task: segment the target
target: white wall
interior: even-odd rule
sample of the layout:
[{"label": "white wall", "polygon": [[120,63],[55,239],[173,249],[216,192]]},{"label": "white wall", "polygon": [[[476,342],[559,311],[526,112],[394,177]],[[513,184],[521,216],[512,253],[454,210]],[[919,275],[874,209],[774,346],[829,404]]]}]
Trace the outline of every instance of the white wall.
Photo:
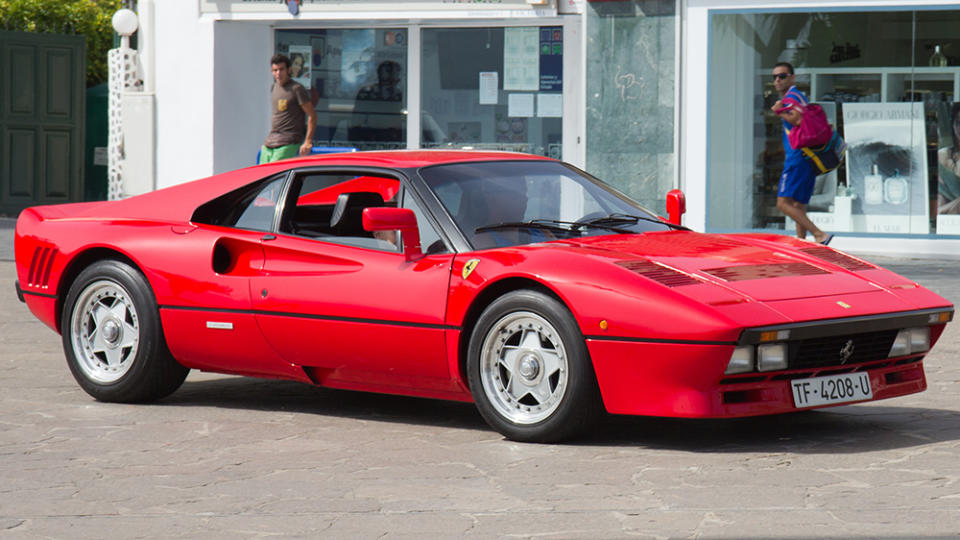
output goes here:
[{"label": "white wall", "polygon": [[214,125],[214,56],[213,52],[214,36],[212,19],[200,18],[198,2],[178,0],[157,3],[155,9],[155,33],[156,39],[155,60],[157,142],[156,147],[157,188],[162,188],[211,175],[214,171],[213,129]]},{"label": "white wall", "polygon": [[268,132],[270,119],[269,92],[272,81],[269,62],[274,49],[273,32],[268,22],[218,21],[214,24],[213,110],[215,121],[213,127],[213,173],[219,173],[255,164],[256,155]]}]

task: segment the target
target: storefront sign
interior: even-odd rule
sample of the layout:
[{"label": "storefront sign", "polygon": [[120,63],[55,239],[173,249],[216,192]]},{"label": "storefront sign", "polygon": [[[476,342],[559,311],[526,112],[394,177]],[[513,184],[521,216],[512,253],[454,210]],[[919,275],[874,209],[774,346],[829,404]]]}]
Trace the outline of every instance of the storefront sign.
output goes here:
[{"label": "storefront sign", "polygon": [[[399,0],[298,0],[296,14],[304,15],[323,12],[338,12],[373,11],[404,16],[410,12],[444,12],[448,14],[452,11],[467,12],[527,12],[531,15],[545,15],[544,11],[556,12],[557,0],[417,0],[413,1]],[[199,0],[201,13],[218,13],[222,14],[243,13],[256,13],[273,14],[289,16],[293,11],[286,0]]]}]

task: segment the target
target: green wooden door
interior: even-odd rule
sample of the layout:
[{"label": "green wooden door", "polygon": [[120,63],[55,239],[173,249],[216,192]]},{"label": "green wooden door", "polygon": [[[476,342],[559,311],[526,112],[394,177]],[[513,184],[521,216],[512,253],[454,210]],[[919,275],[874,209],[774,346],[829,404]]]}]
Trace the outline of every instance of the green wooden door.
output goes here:
[{"label": "green wooden door", "polygon": [[15,215],[26,206],[80,201],[83,197],[83,162],[85,110],[85,37],[79,36],[0,31],[0,214]]}]

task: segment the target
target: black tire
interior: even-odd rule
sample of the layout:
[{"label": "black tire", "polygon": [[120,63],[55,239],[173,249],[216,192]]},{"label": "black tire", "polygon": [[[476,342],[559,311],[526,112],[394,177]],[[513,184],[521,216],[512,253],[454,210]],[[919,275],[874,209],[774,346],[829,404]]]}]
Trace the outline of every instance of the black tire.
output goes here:
[{"label": "black tire", "polygon": [[167,396],[180,387],[189,371],[171,356],[164,339],[157,304],[148,282],[135,268],[115,260],[103,260],[90,265],[81,272],[70,288],[65,300],[61,322],[62,340],[68,365],[78,384],[96,400],[111,402],[147,402]]},{"label": "black tire", "polygon": [[508,293],[491,303],[481,315],[470,338],[467,363],[468,380],[476,406],[489,425],[509,439],[528,442],[556,442],[580,436],[592,425],[603,410],[595,375],[582,334],[571,313],[561,302],[545,294],[531,290],[519,290]]}]

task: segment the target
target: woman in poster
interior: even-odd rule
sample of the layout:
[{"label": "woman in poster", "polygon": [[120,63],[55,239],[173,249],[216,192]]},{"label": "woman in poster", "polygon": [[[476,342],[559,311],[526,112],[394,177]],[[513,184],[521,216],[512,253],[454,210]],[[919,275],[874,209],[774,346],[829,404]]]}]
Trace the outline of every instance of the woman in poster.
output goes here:
[{"label": "woman in poster", "polygon": [[950,115],[951,137],[941,137],[941,140],[949,140],[950,144],[941,148],[938,152],[939,171],[938,194],[938,214],[960,214],[960,102],[954,102],[951,108]]}]

